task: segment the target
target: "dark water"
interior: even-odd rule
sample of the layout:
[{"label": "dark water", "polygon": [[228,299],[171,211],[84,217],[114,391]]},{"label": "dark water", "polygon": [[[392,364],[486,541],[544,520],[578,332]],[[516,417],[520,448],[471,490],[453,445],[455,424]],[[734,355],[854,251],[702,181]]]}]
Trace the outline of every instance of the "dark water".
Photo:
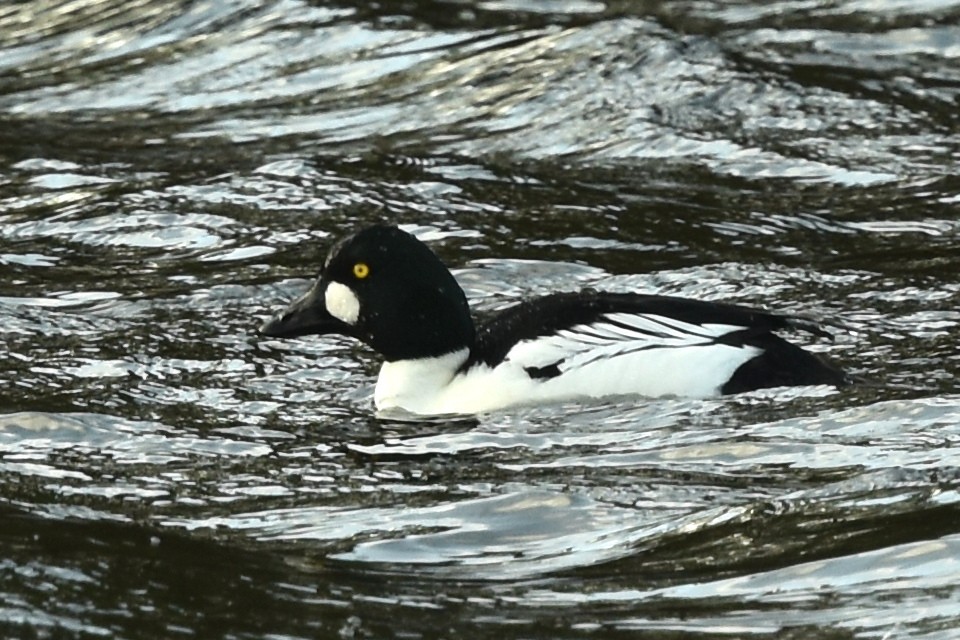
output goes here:
[{"label": "dark water", "polygon": [[[960,330],[960,2],[884,0],[769,2],[438,2],[356,3],[39,0],[0,5],[0,566],[0,636],[35,638],[691,638],[960,638]],[[850,390],[788,389],[707,401],[665,400],[530,408],[482,416],[476,423],[398,423],[375,417],[370,398],[378,364],[372,354],[348,340],[258,341],[254,327],[305,286],[333,237],[383,219],[415,230],[454,268],[476,308],[490,311],[530,294],[585,286],[683,295],[803,313],[838,323],[836,340],[812,346],[869,382]]]}]

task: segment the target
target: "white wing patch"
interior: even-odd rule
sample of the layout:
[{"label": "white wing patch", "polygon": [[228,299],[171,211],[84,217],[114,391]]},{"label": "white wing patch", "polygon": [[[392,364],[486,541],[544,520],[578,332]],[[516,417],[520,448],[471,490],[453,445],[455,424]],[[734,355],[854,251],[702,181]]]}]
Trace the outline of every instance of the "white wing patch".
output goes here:
[{"label": "white wing patch", "polygon": [[555,367],[560,375],[543,377],[537,381],[544,387],[555,387],[554,392],[591,396],[612,393],[635,393],[652,396],[671,395],[708,396],[716,393],[740,365],[760,353],[762,349],[717,343],[717,339],[731,332],[742,330],[743,326],[720,324],[692,324],[668,317],[650,314],[610,313],[589,324],[577,325],[548,336],[520,342],[509,351],[503,364],[521,367],[526,370]]},{"label": "white wing patch", "polygon": [[736,325],[710,324],[699,325],[686,323],[664,316],[621,313],[611,313],[590,324],[578,325],[549,336],[520,342],[508,352],[506,359],[526,367],[544,367],[563,361],[559,366],[561,372],[604,358],[653,349],[671,349],[712,345],[716,339],[726,334],[744,328]]}]

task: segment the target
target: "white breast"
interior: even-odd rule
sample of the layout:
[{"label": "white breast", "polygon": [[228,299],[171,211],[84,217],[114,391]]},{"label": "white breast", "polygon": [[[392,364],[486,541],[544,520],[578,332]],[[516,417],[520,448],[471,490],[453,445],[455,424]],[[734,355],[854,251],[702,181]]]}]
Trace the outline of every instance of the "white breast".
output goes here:
[{"label": "white breast", "polygon": [[374,397],[376,407],[380,410],[399,407],[411,412],[424,414],[459,413],[469,413],[471,410],[444,410],[456,372],[469,356],[469,350],[465,348],[455,352],[437,357],[396,361],[383,363],[377,381]]}]

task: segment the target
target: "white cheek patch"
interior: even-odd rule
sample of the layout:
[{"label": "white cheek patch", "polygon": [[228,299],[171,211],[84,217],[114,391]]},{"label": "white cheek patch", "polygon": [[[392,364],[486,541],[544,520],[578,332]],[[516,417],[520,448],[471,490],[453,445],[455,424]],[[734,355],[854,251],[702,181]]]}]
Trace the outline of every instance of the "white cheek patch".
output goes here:
[{"label": "white cheek patch", "polygon": [[355,293],[347,286],[338,282],[330,282],[327,286],[324,294],[327,311],[335,318],[349,325],[354,325],[358,320],[360,309],[360,303]]}]

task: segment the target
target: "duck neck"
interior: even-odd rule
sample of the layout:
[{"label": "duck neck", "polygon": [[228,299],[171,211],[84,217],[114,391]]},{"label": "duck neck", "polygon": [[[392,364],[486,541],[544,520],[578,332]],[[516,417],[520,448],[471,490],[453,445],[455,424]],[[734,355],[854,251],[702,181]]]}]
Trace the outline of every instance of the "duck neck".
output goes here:
[{"label": "duck neck", "polygon": [[432,288],[421,284],[383,292],[380,296],[380,306],[372,315],[367,325],[369,333],[361,337],[389,363],[439,357],[473,347],[475,340],[475,329],[466,297],[451,275],[444,284]]}]

